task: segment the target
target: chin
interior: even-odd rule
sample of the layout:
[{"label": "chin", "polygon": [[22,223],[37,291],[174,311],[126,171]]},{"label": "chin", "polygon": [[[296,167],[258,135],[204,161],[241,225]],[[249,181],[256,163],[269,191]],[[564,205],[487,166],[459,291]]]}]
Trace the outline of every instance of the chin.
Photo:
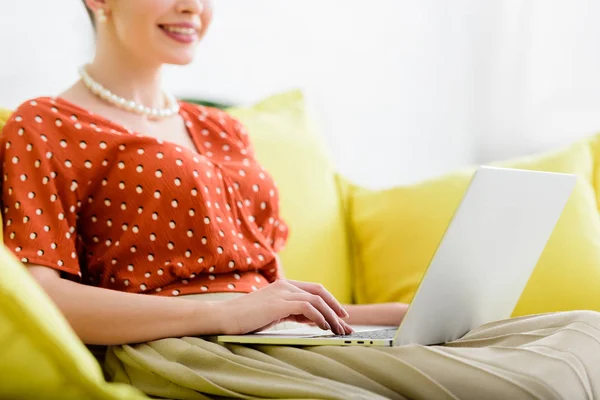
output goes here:
[{"label": "chin", "polygon": [[165,57],[162,57],[162,61],[164,64],[179,65],[183,66],[191,63],[194,59],[195,53],[189,53],[185,53],[173,54],[166,55]]},{"label": "chin", "polygon": [[164,63],[167,64],[183,66],[190,64],[193,60],[193,58],[173,58],[175,59],[170,59],[165,61]]}]

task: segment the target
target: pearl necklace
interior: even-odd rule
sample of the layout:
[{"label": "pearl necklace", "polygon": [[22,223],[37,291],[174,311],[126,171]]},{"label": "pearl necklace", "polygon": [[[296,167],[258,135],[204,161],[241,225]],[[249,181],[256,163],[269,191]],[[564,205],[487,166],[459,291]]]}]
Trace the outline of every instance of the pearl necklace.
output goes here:
[{"label": "pearl necklace", "polygon": [[154,119],[170,117],[178,113],[179,111],[179,105],[174,97],[166,93],[164,94],[167,106],[166,108],[151,108],[138,103],[132,100],[128,100],[113,93],[92,78],[87,72],[85,66],[82,66],[79,71],[80,75],[85,86],[93,93],[109,103],[119,108]]}]

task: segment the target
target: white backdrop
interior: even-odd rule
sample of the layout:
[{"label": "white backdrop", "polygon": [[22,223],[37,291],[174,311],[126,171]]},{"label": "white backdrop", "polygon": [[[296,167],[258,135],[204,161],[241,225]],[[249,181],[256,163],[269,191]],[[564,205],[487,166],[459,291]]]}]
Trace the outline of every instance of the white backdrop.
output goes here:
[{"label": "white backdrop", "polygon": [[481,162],[537,152],[563,145],[579,138],[600,132],[600,26],[597,22],[600,15],[600,2],[593,0],[507,0],[487,2],[479,5],[480,16],[475,23],[474,40],[476,95],[477,104],[474,116],[473,132],[478,140],[474,159]]},{"label": "white backdrop", "polygon": [[[305,90],[339,170],[358,183],[373,187],[383,187],[427,178],[461,166],[542,151],[600,131],[600,24],[600,2],[593,0],[452,0],[370,0],[215,0],[215,20],[192,67],[167,69],[165,84],[179,95],[238,102],[252,102],[275,92],[298,87]],[[57,93],[75,80],[77,67],[91,57],[92,36],[79,1],[22,0],[2,3],[0,25],[0,106],[12,107],[29,97]]]}]

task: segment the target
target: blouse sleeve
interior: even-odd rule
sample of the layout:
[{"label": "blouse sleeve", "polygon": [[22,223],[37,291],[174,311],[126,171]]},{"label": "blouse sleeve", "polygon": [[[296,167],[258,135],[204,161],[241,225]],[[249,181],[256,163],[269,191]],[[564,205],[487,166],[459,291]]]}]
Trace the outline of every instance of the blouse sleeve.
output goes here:
[{"label": "blouse sleeve", "polygon": [[24,262],[46,266],[80,277],[81,273],[78,259],[75,227],[78,204],[77,191],[77,184],[68,162],[61,161],[61,155],[64,151],[51,133],[51,129],[34,110],[24,107],[15,112],[4,127],[0,143],[0,149],[3,180],[1,197],[2,203],[3,228],[5,245],[11,250]]}]

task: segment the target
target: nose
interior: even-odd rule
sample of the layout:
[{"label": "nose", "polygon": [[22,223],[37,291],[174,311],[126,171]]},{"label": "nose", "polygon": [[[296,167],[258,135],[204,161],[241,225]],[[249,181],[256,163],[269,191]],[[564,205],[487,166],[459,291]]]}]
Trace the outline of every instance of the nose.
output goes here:
[{"label": "nose", "polygon": [[180,0],[177,4],[177,12],[179,13],[186,14],[199,15],[203,13],[205,7],[203,0]]}]

